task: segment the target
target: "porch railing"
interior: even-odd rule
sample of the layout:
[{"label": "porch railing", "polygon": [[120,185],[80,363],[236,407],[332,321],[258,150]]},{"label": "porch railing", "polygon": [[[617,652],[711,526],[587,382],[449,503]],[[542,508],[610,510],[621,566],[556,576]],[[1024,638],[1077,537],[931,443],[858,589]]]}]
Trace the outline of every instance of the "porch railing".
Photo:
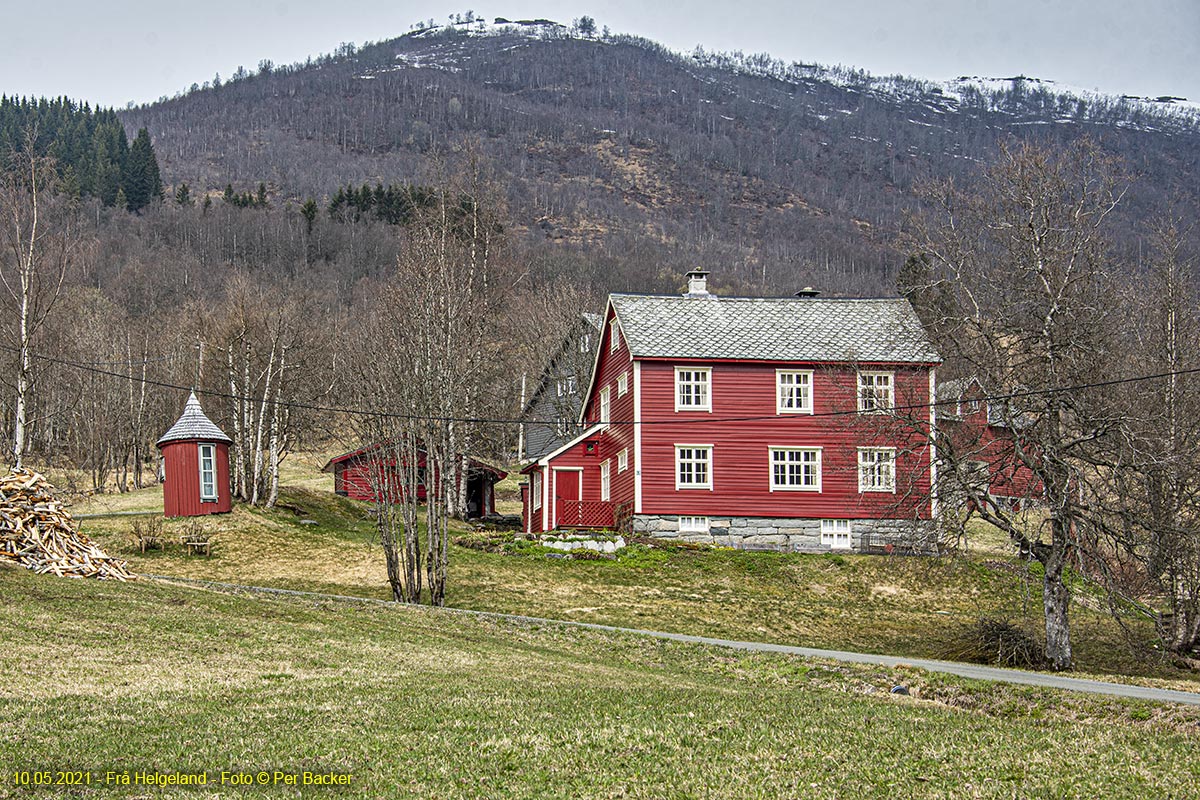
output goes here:
[{"label": "porch railing", "polygon": [[614,527],[614,512],[613,503],[604,501],[560,501],[558,511],[557,523],[559,527],[570,528],[605,528],[610,529]]}]

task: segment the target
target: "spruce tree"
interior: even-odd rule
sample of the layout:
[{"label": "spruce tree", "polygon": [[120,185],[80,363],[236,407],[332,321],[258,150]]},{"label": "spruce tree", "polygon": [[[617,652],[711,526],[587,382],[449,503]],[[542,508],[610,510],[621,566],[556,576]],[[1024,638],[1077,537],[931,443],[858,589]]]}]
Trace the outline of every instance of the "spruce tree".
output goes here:
[{"label": "spruce tree", "polygon": [[318,207],[315,199],[309,198],[301,207],[300,212],[305,220],[306,226],[306,234],[311,236],[313,228],[318,212]]},{"label": "spruce tree", "polygon": [[143,127],[139,131],[126,159],[123,184],[130,211],[139,211],[163,196],[163,189],[154,151],[147,130]]}]

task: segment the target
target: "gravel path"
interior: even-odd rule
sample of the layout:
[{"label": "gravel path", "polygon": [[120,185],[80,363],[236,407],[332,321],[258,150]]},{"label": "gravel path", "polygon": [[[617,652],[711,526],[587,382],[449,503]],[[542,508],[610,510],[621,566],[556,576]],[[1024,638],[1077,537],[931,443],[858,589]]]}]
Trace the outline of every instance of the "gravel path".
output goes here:
[{"label": "gravel path", "polygon": [[[1153,701],[1200,705],[1200,693],[1190,692],[1075,678],[1057,674],[1033,672],[966,663],[831,650],[748,641],[740,641],[556,619],[448,608],[438,609],[421,606],[423,611],[463,614],[540,625],[557,625],[640,636],[754,652],[765,652],[892,667],[902,665],[969,678],[1044,687]],[[207,581],[166,576],[142,575],[158,581],[181,583],[226,591],[235,591],[364,603],[396,607],[395,603],[374,599]]]}]

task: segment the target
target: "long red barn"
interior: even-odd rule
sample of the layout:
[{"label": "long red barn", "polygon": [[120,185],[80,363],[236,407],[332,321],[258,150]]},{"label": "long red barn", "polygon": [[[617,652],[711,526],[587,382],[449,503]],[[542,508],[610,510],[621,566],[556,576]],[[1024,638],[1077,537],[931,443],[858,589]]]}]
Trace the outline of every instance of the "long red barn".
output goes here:
[{"label": "long red barn", "polygon": [[[337,494],[361,501],[374,502],[386,491],[394,495],[393,499],[398,499],[402,480],[397,468],[398,462],[392,449],[378,442],[331,458],[321,470],[334,474],[334,489]],[[496,513],[494,484],[507,477],[507,473],[476,459],[468,459],[467,480],[467,516],[472,517],[486,517]],[[418,484],[416,490],[418,502],[424,502],[427,496],[426,481],[426,452],[422,449],[417,449]]]},{"label": "long red barn", "polygon": [[687,296],[611,295],[604,317],[602,338],[581,418],[587,429],[576,439],[524,468],[529,480],[523,491],[525,529],[533,533],[564,527],[610,527],[624,523],[637,533],[741,547],[797,550],[864,549],[891,543],[928,541],[936,502],[931,488],[936,458],[930,435],[938,357],[908,302],[902,299],[742,298],[708,294],[704,272],[692,272]]}]

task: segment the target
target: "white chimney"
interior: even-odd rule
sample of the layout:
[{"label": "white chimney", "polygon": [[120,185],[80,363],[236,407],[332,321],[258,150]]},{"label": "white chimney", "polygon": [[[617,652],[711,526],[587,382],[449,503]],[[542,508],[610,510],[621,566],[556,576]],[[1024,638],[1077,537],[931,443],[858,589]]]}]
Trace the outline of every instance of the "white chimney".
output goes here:
[{"label": "white chimney", "polygon": [[707,289],[707,281],[708,271],[700,269],[695,269],[687,273],[688,283],[688,291],[686,296],[691,297],[706,297],[710,295]]}]

